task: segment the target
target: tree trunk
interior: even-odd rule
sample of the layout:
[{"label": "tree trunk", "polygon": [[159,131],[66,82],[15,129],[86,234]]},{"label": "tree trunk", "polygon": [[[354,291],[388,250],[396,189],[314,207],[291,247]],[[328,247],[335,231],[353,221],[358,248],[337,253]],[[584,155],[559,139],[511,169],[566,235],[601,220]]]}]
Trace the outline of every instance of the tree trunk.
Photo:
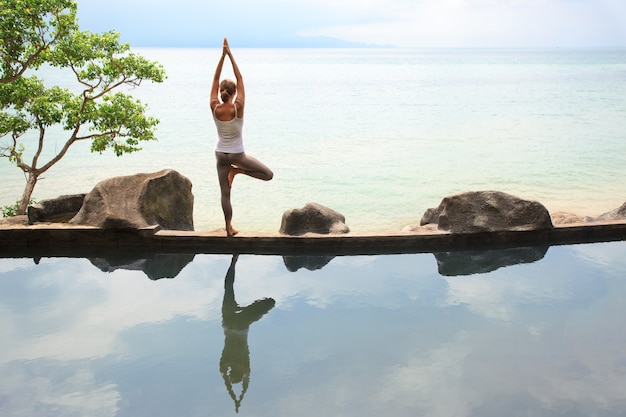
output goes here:
[{"label": "tree trunk", "polygon": [[18,206],[17,215],[22,215],[26,214],[26,210],[30,202],[33,191],[38,179],[39,173],[31,171],[29,173],[27,182],[20,202]]}]

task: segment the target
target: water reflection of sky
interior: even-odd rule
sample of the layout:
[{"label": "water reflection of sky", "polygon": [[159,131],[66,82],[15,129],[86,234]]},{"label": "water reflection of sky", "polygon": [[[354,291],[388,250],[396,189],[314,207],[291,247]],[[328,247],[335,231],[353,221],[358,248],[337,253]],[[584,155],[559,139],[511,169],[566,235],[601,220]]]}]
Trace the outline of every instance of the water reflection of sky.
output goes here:
[{"label": "water reflection of sky", "polygon": [[[625,242],[550,248],[542,259],[472,275],[441,275],[433,254],[338,257],[321,263],[322,269],[289,271],[282,257],[241,255],[238,260],[233,290],[238,305],[244,307],[269,296],[276,304],[249,325],[249,331],[242,334],[249,348],[249,387],[233,386],[236,396],[246,391],[238,414],[262,416],[352,415],[357,416],[622,415],[626,414],[626,246]],[[228,332],[221,327],[226,277],[232,257],[221,255],[196,255],[174,279],[151,280],[140,270],[117,269],[106,274],[87,259],[42,259],[37,266],[32,260],[0,259],[0,416],[178,416],[235,415],[235,407],[219,369]]]}]

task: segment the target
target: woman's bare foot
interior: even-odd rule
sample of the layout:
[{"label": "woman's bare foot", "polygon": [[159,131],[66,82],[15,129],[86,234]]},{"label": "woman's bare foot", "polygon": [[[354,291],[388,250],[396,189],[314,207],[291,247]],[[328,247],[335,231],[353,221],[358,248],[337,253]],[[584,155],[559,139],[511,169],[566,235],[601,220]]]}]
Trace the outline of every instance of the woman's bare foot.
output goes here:
[{"label": "woman's bare foot", "polygon": [[246,171],[242,169],[235,166],[231,166],[231,168],[228,174],[228,181],[229,187],[232,187],[232,185],[235,175],[244,173]]},{"label": "woman's bare foot", "polygon": [[237,233],[238,235],[238,230],[234,229],[231,223],[229,222],[228,221],[225,228],[227,236],[227,237],[231,237],[236,235]]}]

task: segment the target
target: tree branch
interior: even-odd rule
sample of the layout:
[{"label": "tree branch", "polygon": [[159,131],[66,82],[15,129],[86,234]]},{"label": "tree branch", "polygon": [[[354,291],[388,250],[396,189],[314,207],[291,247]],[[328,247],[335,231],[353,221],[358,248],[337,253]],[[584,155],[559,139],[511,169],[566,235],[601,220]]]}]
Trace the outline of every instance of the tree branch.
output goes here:
[{"label": "tree branch", "polygon": [[43,150],[44,141],[45,133],[45,127],[41,121],[38,115],[35,115],[35,117],[39,130],[38,148],[33,157],[31,167],[36,169],[38,160]]},{"label": "tree branch", "polygon": [[17,150],[17,139],[21,136],[18,134],[13,134],[12,137],[13,145],[10,149],[10,154],[7,156],[10,158],[14,158],[16,164],[25,174],[31,170],[31,167],[24,163],[21,154]]},{"label": "tree branch", "polygon": [[[43,52],[60,39],[63,34],[63,30],[58,30],[52,38],[47,42],[45,36],[46,33],[45,28],[40,25],[35,25],[37,26],[36,30],[42,43],[39,46],[25,61],[17,60],[19,70],[8,77],[0,78],[0,83],[10,83],[15,81],[21,77],[36,60],[40,57]],[[59,22],[59,13],[52,13],[56,21]]]}]

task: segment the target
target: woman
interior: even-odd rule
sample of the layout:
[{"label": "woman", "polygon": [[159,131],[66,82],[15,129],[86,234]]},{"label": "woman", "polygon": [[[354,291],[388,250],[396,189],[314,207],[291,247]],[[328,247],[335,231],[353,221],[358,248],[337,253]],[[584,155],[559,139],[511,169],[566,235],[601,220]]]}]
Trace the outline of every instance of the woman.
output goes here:
[{"label": "woman", "polygon": [[[273,177],[273,172],[260,161],[244,152],[242,132],[245,103],[245,91],[242,76],[230,50],[227,39],[224,39],[222,55],[217,65],[212,84],[210,98],[210,106],[217,129],[218,137],[215,151],[218,177],[221,193],[221,203],[224,214],[226,234],[230,237],[239,233],[232,227],[232,207],[230,199],[230,193],[234,177],[238,174],[243,174],[269,182]],[[219,80],[226,55],[230,58],[236,82],[226,79],[221,82]]]}]

